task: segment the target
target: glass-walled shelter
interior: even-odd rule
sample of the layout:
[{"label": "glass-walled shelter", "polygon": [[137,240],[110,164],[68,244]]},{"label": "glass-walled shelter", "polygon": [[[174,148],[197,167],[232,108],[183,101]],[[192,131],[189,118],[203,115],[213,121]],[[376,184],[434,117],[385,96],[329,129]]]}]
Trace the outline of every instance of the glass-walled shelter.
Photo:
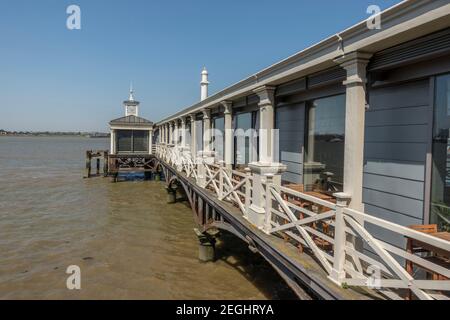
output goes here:
[{"label": "glass-walled shelter", "polygon": [[119,155],[122,154],[150,154],[152,150],[153,137],[153,123],[143,118],[132,115],[113,120],[110,122],[111,136],[111,148],[110,153]]}]

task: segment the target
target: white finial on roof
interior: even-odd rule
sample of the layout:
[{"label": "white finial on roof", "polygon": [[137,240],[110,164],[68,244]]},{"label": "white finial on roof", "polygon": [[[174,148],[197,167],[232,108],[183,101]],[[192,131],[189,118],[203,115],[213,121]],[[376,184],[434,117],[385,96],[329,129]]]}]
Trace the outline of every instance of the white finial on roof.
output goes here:
[{"label": "white finial on roof", "polygon": [[201,101],[205,100],[208,96],[208,87],[209,83],[208,78],[208,72],[206,69],[206,67],[204,67],[202,72],[201,75]]},{"label": "white finial on roof", "polygon": [[130,90],[129,101],[134,101],[134,98],[133,94],[134,92],[132,82],[130,82]]}]

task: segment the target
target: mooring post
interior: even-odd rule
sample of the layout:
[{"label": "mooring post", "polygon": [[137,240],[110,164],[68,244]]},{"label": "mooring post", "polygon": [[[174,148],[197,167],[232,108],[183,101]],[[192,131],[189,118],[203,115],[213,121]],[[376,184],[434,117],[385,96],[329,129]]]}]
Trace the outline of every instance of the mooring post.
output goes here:
[{"label": "mooring post", "polygon": [[215,261],[215,246],[216,240],[211,236],[205,233],[201,233],[196,227],[194,230],[199,240],[199,255],[198,257],[201,262],[211,262]]},{"label": "mooring post", "polygon": [[108,160],[109,162],[108,155],[108,151],[104,151],[103,154],[103,173],[104,177],[107,177],[108,175]]},{"label": "mooring post", "polygon": [[170,204],[176,203],[176,190],[170,187],[166,187],[167,195],[167,203]]},{"label": "mooring post", "polygon": [[100,174],[100,159],[98,156],[96,159],[96,175],[99,176]]},{"label": "mooring post", "polygon": [[85,174],[85,178],[89,178],[91,174],[91,151],[86,151],[86,161]]}]

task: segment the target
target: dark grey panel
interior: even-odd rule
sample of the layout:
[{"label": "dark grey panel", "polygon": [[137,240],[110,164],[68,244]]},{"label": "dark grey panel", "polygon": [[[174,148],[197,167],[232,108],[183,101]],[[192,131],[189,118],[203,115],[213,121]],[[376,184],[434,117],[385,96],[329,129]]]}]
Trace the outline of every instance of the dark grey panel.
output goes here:
[{"label": "dark grey panel", "polygon": [[363,192],[364,203],[376,206],[402,214],[420,219],[424,218],[423,217],[423,201],[409,198],[379,191],[366,189],[364,187]]},{"label": "dark grey panel", "polygon": [[409,143],[413,142],[420,143],[427,143],[427,135],[428,125],[423,124],[421,125],[390,126],[370,127],[366,127],[365,138],[365,142],[402,142]]},{"label": "dark grey panel", "polygon": [[424,167],[423,163],[416,163],[400,162],[377,160],[366,160],[364,167],[364,172],[368,173],[400,178],[420,181],[424,181]]},{"label": "dark grey panel", "polygon": [[379,143],[365,142],[365,155],[366,159],[394,160],[398,161],[425,162],[426,153],[427,145],[424,143]]},{"label": "dark grey panel", "polygon": [[[370,108],[366,115],[365,146],[365,159],[363,189],[363,200],[366,212],[377,217],[403,225],[419,224],[423,222],[425,165],[428,142],[429,122],[429,80],[421,80],[413,82],[398,84],[387,87],[370,88],[369,93]],[[373,226],[374,232],[389,243],[398,244],[403,240],[389,231],[375,230],[380,229]]]},{"label": "dark grey panel", "polygon": [[420,81],[377,89],[371,90],[369,102],[370,104],[370,111],[393,108],[411,107],[428,105],[428,80]]},{"label": "dark grey panel", "polygon": [[303,182],[303,176],[300,174],[288,172],[284,172],[282,175],[282,180],[297,184],[302,184]]},{"label": "dark grey panel", "polygon": [[405,226],[413,225],[421,223],[421,219],[409,216],[396,212],[368,204],[366,204],[365,207],[365,212],[369,214],[391,222],[399,224]]},{"label": "dark grey panel", "polygon": [[422,106],[396,109],[392,109],[376,111],[370,111],[366,113],[366,126],[387,126],[402,125],[427,124],[428,107],[429,106],[426,105]]},{"label": "dark grey panel", "polygon": [[423,200],[424,198],[423,190],[424,186],[424,182],[408,180],[395,177],[390,177],[364,173],[364,187],[369,189],[381,191],[390,193],[411,198],[419,200]]}]

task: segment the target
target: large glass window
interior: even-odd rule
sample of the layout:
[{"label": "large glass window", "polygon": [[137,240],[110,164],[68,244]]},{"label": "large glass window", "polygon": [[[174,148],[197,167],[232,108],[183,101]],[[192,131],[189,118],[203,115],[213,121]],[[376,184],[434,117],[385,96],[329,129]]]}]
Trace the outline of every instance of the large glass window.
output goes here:
[{"label": "large glass window", "polygon": [[133,152],[148,152],[149,140],[148,142],[149,136],[149,131],[136,130],[134,131],[133,132]]},{"label": "large glass window", "polygon": [[433,141],[433,155],[432,178],[431,207],[430,222],[438,225],[439,230],[444,231],[450,231],[450,75],[446,75],[437,78],[436,83],[434,118]]},{"label": "large glass window", "polygon": [[[195,144],[196,142],[196,148],[197,152],[199,151],[203,151],[203,121],[201,120],[197,120],[195,121],[196,131],[196,139]],[[194,156],[196,156],[195,154]]]},{"label": "large glass window", "polygon": [[307,128],[305,142],[306,146],[304,164],[304,186],[306,191],[316,190],[333,192],[338,191],[342,191],[343,187],[344,155],[345,131],[345,95],[338,95],[330,97],[318,99],[307,102]]},{"label": "large glass window", "polygon": [[213,146],[215,153],[215,158],[218,160],[224,160],[224,129],[225,131],[224,124],[224,117],[219,117],[214,119],[213,124],[214,131],[213,132]]},{"label": "large glass window", "polygon": [[235,115],[234,120],[234,130],[235,128],[234,137],[234,162],[236,168],[245,167],[248,163],[258,161],[258,142],[257,135],[259,120],[259,112],[248,112]]},{"label": "large glass window", "polygon": [[116,148],[118,153],[147,153],[149,144],[149,132],[144,130],[117,130],[116,134],[117,134]]},{"label": "large glass window", "polygon": [[121,153],[122,152],[132,152],[132,130],[117,130],[117,143],[117,152]]}]

